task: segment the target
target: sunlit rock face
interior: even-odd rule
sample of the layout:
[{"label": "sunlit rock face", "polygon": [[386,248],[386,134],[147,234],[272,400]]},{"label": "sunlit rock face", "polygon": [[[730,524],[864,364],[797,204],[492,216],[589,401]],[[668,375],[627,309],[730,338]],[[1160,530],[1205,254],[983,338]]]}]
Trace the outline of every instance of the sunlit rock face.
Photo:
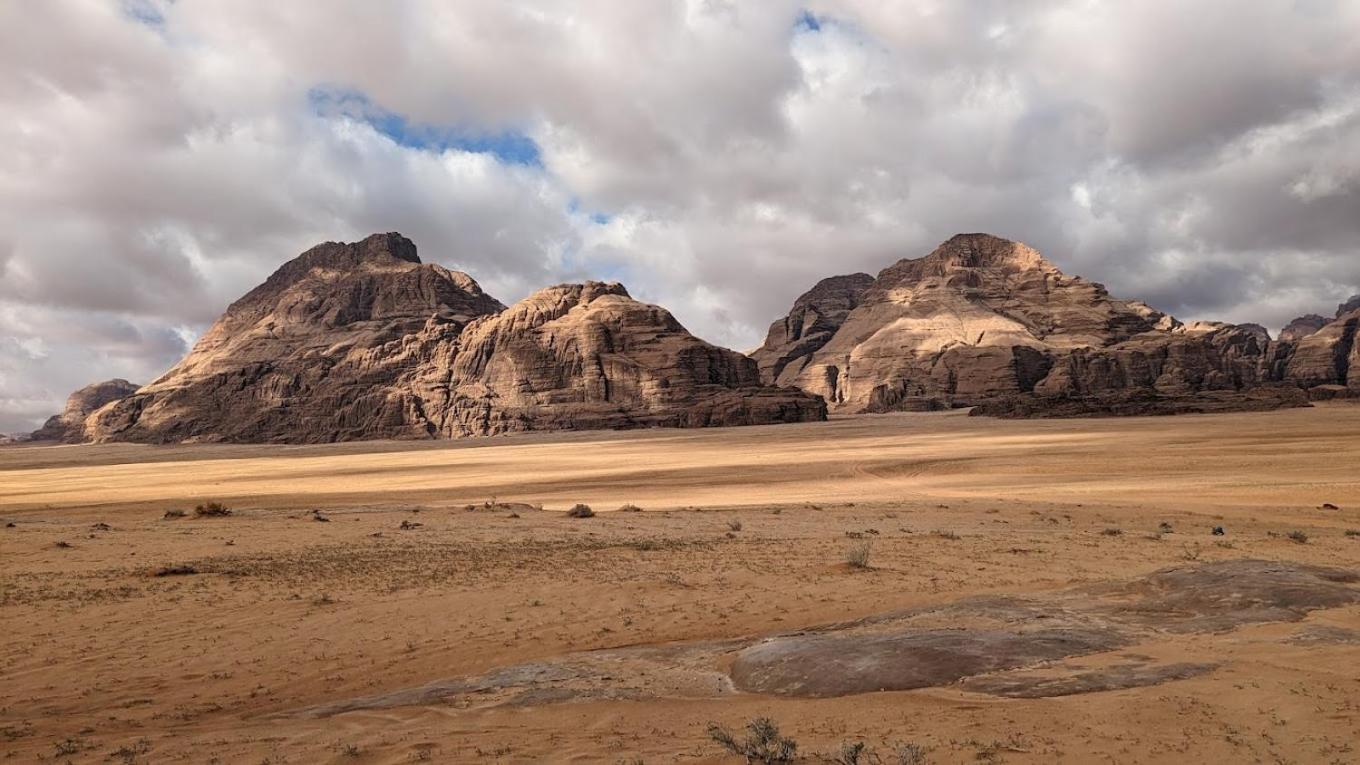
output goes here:
[{"label": "sunlit rock face", "polygon": [[164,442],[204,441],[305,443],[363,439],[460,437],[527,430],[749,424],[825,418],[825,403],[796,389],[780,390],[762,384],[753,360],[693,338],[666,310],[632,300],[622,286],[593,283],[548,288],[507,309],[465,274],[421,262],[413,242],[398,234],[379,234],[351,244],[325,243],[303,253],[231,306],[183,360],[161,378],[88,418],[81,434],[89,440]]}]

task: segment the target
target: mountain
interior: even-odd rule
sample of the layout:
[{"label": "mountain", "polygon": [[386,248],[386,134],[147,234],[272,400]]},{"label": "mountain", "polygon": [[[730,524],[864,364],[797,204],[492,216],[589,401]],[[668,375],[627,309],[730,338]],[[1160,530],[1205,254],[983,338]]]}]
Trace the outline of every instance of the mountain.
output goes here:
[{"label": "mountain", "polygon": [[1331,320],[1316,314],[1307,314],[1291,320],[1280,332],[1279,340],[1287,342],[1296,342],[1315,333]]},{"label": "mountain", "polygon": [[[1127,390],[1144,390],[1139,413],[1155,413],[1163,400],[1193,397],[1205,392],[1235,392],[1279,381],[1288,349],[1275,346],[1261,326],[1202,322],[1186,325],[1137,301],[1113,298],[1101,284],[1065,274],[1029,246],[986,234],[959,234],[922,258],[904,259],[883,270],[858,296],[836,327],[795,348],[788,341],[787,323],[798,324],[793,311],[785,322],[775,322],[765,343],[752,354],[771,382],[790,384],[825,397],[837,412],[875,412],[945,408],[1035,398],[1022,407],[1028,411],[1076,398],[1098,399]],[[1300,403],[1297,395],[1282,394],[1281,403]],[[810,292],[795,303],[795,312],[810,299]]]},{"label": "mountain", "polygon": [[849,275],[830,277],[819,282],[810,290],[798,298],[787,316],[770,325],[765,344],[751,355],[757,362],[762,375],[767,381],[792,385],[792,377],[785,377],[784,372],[790,363],[804,357],[825,345],[840,328],[851,311],[858,306],[863,295],[875,280],[869,274],[858,273]]},{"label": "mountain", "polygon": [[1293,346],[1284,370],[1284,380],[1299,386],[1310,389],[1315,397],[1360,396],[1360,322],[1360,295],[1339,306],[1336,317],[1312,333],[1298,340]]},{"label": "mountain", "polygon": [[55,441],[65,443],[77,443],[85,440],[84,427],[86,419],[94,412],[111,403],[124,399],[137,391],[138,386],[123,379],[114,379],[85,386],[70,395],[62,412],[48,419],[41,428],[33,432],[29,438],[35,441]]},{"label": "mountain", "polygon": [[416,386],[435,433],[446,437],[538,429],[609,429],[654,426],[693,427],[825,419],[825,403],[795,390],[765,386],[752,359],[695,338],[665,309],[633,300],[622,285],[589,282],[556,286],[539,291],[502,312],[470,323],[457,337],[445,338],[431,356],[436,362],[420,372]]},{"label": "mountain", "polygon": [[185,442],[202,441],[303,443],[385,438],[446,438],[530,430],[661,425],[690,426],[798,421],[825,418],[825,404],[805,393],[762,385],[754,361],[695,339],[664,310],[632,300],[620,285],[565,285],[542,291],[507,309],[465,274],[421,262],[412,241],[393,233],[374,235],[353,244],[325,243],[301,254],[227,309],[184,359],[161,378],[96,413],[86,424],[86,436],[95,441]]}]

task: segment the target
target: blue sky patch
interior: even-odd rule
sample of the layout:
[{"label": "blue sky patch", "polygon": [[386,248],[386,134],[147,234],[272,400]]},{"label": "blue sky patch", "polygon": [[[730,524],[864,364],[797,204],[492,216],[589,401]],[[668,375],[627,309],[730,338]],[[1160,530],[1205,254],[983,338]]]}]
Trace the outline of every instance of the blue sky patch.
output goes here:
[{"label": "blue sky patch", "polygon": [[799,15],[795,23],[795,30],[799,32],[817,32],[821,31],[822,25],[822,21],[810,11],[804,9]]},{"label": "blue sky patch", "polygon": [[376,105],[364,93],[351,89],[318,87],[308,91],[308,101],[315,113],[323,117],[341,116],[365,122],[398,144],[410,148],[438,153],[449,149],[468,152],[490,154],[504,164],[543,167],[539,147],[527,134],[516,130],[489,131],[460,126],[413,122],[404,116]]},{"label": "blue sky patch", "polygon": [[162,10],[156,3],[149,0],[123,0],[121,4],[121,11],[129,18],[140,23],[155,27],[163,26],[165,20]]}]

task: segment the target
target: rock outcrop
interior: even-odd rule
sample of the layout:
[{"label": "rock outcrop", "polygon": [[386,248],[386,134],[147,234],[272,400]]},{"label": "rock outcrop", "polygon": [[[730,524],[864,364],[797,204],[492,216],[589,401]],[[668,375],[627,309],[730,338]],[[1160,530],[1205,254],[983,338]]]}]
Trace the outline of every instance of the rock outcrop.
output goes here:
[{"label": "rock outcrop", "polygon": [[851,311],[857,307],[864,293],[875,281],[869,274],[857,273],[824,279],[796,300],[788,315],[772,324],[769,329],[765,343],[751,356],[756,359],[763,377],[774,383],[792,384],[794,375],[784,376],[789,363],[806,357],[826,344],[840,328]]},{"label": "rock outcrop", "polygon": [[141,441],[320,442],[369,438],[404,438],[421,434],[413,424],[419,404],[396,384],[400,375],[422,361],[411,338],[432,322],[459,327],[475,318],[502,310],[502,304],[484,292],[469,276],[419,261],[414,243],[398,234],[381,234],[351,244],[321,243],[280,268],[263,283],[231,305],[182,361],[161,378],[88,420],[86,436],[97,441]]},{"label": "rock outcrop", "polygon": [[1307,314],[1294,319],[1282,329],[1279,335],[1279,340],[1286,342],[1296,342],[1315,333],[1331,320],[1316,314]]},{"label": "rock outcrop", "polygon": [[1284,377],[1287,381],[1308,389],[1318,398],[1326,398],[1360,396],[1360,321],[1360,295],[1339,306],[1336,318],[1312,333],[1298,340],[1291,349],[1285,366]]},{"label": "rock outcrop", "polygon": [[88,419],[84,433],[90,440],[160,442],[208,441],[301,443],[384,438],[446,438],[530,430],[749,424],[823,419],[825,403],[800,391],[763,386],[753,360],[695,339],[665,310],[632,300],[620,285],[565,285],[544,290],[508,309],[485,293],[469,276],[420,261],[413,243],[398,234],[383,234],[352,244],[326,243],[307,251],[231,306],[178,365],[161,378]]},{"label": "rock outcrop", "polygon": [[421,373],[413,387],[423,402],[434,434],[447,437],[528,430],[574,428],[611,429],[653,426],[694,427],[816,420],[825,418],[825,403],[794,389],[780,389],[763,385],[755,362],[739,353],[708,344],[692,336],[665,309],[633,300],[622,285],[589,282],[556,286],[539,291],[502,312],[473,322],[456,337],[447,337],[432,354],[435,364]]},{"label": "rock outcrop", "polygon": [[[770,382],[793,385],[825,397],[837,412],[883,412],[991,404],[999,411],[1034,413],[1051,402],[1057,411],[1088,413],[1112,407],[1186,412],[1227,406],[1222,396],[1283,380],[1294,346],[1272,342],[1262,326],[1201,322],[1186,325],[1137,301],[1113,298],[1099,283],[1064,274],[1029,246],[985,234],[956,235],[925,257],[900,261],[886,269],[858,295],[857,304],[841,318],[836,330],[792,350],[787,340],[787,322],[776,322],[766,343],[753,354]],[[1297,395],[1263,396],[1242,405],[1252,409],[1297,402]],[[1129,390],[1147,395],[1122,396]],[[1183,406],[1169,403],[1183,397]]]},{"label": "rock outcrop", "polygon": [[62,412],[49,418],[43,426],[30,435],[30,441],[55,441],[63,443],[77,443],[84,440],[84,425],[87,418],[96,411],[109,404],[126,398],[137,392],[138,386],[123,379],[114,379],[82,387],[69,396]]}]

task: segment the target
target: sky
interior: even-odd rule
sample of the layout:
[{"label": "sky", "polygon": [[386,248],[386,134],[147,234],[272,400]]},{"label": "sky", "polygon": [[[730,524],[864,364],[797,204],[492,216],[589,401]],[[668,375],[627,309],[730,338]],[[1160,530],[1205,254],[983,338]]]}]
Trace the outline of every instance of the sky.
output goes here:
[{"label": "sky", "polygon": [[424,260],[466,271],[505,303],[547,285],[590,278],[622,281],[634,296],[667,307],[697,336],[740,350],[751,350],[796,296],[827,275],[882,269],[902,257],[919,257],[954,233],[983,231],[1028,243],[1058,265],[1181,318],[1260,322],[1275,331],[1299,313],[1329,313],[1360,286],[1360,3],[1353,0],[841,0],[565,0],[327,1],[6,0],[0,8],[0,433],[30,430],[84,384],[117,376],[145,384],[169,368],[229,303],[310,245],[397,230],[414,239]]}]

